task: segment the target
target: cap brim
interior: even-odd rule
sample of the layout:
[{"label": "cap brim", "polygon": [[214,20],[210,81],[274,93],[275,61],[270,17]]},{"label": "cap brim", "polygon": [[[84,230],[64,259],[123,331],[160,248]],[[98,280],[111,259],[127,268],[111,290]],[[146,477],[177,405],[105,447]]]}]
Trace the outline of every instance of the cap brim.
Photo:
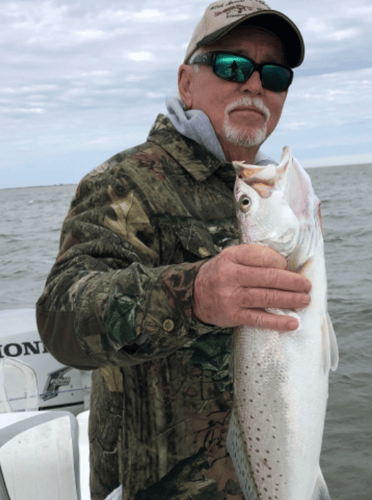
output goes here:
[{"label": "cap brim", "polygon": [[304,59],[305,51],[303,38],[297,26],[285,15],[277,11],[270,10],[268,11],[262,11],[249,14],[230,24],[210,34],[197,43],[197,47],[205,46],[220,39],[235,27],[243,23],[246,24],[261,27],[270,31],[276,35],[282,42],[285,50],[285,55],[288,65],[292,68],[300,66]]}]

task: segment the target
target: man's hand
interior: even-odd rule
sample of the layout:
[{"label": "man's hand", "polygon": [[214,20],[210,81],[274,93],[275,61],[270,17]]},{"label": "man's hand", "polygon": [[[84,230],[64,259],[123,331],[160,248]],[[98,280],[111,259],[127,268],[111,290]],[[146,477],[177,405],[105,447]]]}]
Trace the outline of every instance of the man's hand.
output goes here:
[{"label": "man's hand", "polygon": [[240,244],[225,249],[219,254],[201,266],[196,277],[194,285],[193,311],[196,318],[205,323],[223,327],[232,327],[244,325],[275,330],[283,332],[293,330],[299,326],[295,317],[271,314],[265,311],[266,308],[291,309],[297,309],[302,308],[309,304],[310,298],[307,292],[311,291],[311,281],[299,274],[287,270],[287,260],[277,252],[263,245],[249,244]]}]

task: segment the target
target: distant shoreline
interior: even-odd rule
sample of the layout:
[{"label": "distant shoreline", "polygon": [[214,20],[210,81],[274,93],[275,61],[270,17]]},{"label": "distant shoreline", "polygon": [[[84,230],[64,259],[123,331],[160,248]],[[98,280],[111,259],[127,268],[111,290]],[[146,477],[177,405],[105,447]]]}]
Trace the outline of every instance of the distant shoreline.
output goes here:
[{"label": "distant shoreline", "polygon": [[[347,164],[337,165],[315,166],[310,166],[302,167],[306,170],[316,169],[323,168],[340,168],[347,167],[354,168],[367,166],[372,167],[372,163],[361,163],[359,164]],[[18,189],[41,188],[59,187],[64,186],[77,186],[78,182],[76,183],[57,184],[45,185],[38,185],[18,187],[8,187],[0,188],[0,190]]]},{"label": "distant shoreline", "polygon": [[76,186],[79,184],[77,183],[67,183],[66,184],[62,184],[42,185],[36,185],[28,186],[10,187],[0,188],[0,190],[19,189],[39,188],[59,187],[66,186]]}]

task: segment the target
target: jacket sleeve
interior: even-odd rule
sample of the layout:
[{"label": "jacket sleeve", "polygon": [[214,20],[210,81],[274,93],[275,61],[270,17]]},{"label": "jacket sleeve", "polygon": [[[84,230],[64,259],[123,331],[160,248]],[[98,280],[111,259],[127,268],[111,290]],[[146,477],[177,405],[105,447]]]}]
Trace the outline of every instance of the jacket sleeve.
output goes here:
[{"label": "jacket sleeve", "polygon": [[121,366],[135,364],[166,356],[216,327],[205,325],[193,318],[191,305],[194,279],[205,258],[189,264],[175,259],[176,264],[160,265],[161,238],[152,218],[145,198],[137,188],[135,183],[103,172],[89,175],[81,181],[62,228],[60,250],[55,263],[48,277],[44,291],[37,303],[37,323],[41,338],[50,353],[61,363],[81,369],[92,369],[109,364]]}]

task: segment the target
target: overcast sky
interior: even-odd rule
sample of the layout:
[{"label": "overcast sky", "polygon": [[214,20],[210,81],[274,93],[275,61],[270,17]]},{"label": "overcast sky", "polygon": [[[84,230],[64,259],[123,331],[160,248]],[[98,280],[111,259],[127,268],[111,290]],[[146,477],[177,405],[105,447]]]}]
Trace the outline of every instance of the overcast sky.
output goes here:
[{"label": "overcast sky", "polygon": [[[127,148],[144,142],[158,113],[166,113],[165,98],[176,93],[177,70],[182,61],[193,30],[209,3],[203,0],[157,0],[136,2],[124,0],[1,0],[0,19],[0,187],[12,187],[66,183],[77,183],[83,175],[111,156]],[[372,0],[298,0],[270,0],[270,6],[287,14],[300,28],[306,44],[306,54],[304,64],[297,69],[279,126],[261,149],[278,161],[283,145],[290,145],[294,154],[304,166],[372,162]]]}]

